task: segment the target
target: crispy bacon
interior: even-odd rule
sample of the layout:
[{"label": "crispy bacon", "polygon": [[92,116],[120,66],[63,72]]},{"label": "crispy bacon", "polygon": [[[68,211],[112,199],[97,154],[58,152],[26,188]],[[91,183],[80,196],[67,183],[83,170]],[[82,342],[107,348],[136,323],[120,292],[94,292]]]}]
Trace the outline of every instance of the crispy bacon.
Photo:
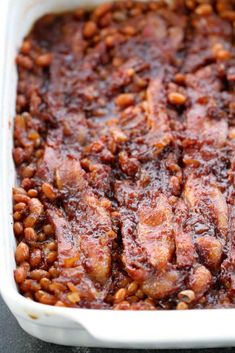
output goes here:
[{"label": "crispy bacon", "polygon": [[149,206],[141,205],[139,212],[139,221],[137,229],[138,238],[141,243],[146,250],[150,262],[153,267],[157,269],[162,270],[166,268],[167,264],[171,261],[174,251],[175,246],[174,242],[173,225],[173,215],[171,207],[167,201],[167,198],[163,195],[161,195],[154,200],[153,205]]},{"label": "crispy bacon", "polygon": [[195,261],[197,256],[196,253],[195,248],[192,237],[184,228],[184,224],[189,216],[189,211],[187,207],[184,202],[180,200],[177,205],[175,213],[175,223],[174,230],[175,234],[176,252],[177,265],[181,268],[188,267],[192,266]]},{"label": "crispy bacon", "polygon": [[221,239],[226,239],[228,231],[228,209],[225,197],[224,196],[216,185],[210,180],[199,178],[195,178],[192,176],[190,176],[187,181],[185,185],[184,193],[184,197],[187,203],[192,209],[196,210],[203,215],[205,207],[208,211],[204,213],[205,216],[210,218],[210,222],[214,220],[220,233]]}]

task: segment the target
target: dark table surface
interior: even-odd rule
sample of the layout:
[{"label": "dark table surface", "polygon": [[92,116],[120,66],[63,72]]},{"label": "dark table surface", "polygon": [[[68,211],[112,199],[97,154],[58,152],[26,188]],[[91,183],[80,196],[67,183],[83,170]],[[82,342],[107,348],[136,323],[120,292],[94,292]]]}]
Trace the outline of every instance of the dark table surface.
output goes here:
[{"label": "dark table surface", "polygon": [[22,330],[0,297],[0,353],[68,353],[66,352],[75,353],[124,353],[122,352],[131,353],[174,353],[230,353],[235,352],[235,348],[213,349],[187,350],[169,350],[171,351],[163,350],[125,350],[93,348],[88,348],[70,347],[60,346],[43,342],[29,335]]}]

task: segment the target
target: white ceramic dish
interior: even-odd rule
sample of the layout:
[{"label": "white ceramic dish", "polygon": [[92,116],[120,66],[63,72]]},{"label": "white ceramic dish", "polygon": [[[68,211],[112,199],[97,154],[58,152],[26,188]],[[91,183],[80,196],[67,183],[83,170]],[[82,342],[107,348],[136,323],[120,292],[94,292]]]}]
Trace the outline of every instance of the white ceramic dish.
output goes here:
[{"label": "white ceramic dish", "polygon": [[37,18],[46,13],[71,9],[79,5],[84,6],[96,5],[103,0],[2,0],[1,4],[0,23],[1,28],[0,41],[0,127],[0,185],[1,203],[0,210],[1,214],[0,223],[0,289],[3,298],[23,329],[34,336],[49,342],[67,345],[140,348],[182,348],[230,346],[235,344],[235,331],[234,327],[235,309],[179,311],[145,312],[108,311],[100,310],[72,309],[44,305],[27,300],[18,293],[13,277],[15,241],[12,229],[12,210],[11,189],[15,179],[15,173],[12,158],[12,124],[14,113],[17,78],[15,64],[15,57],[17,49],[25,34],[29,31],[30,27]]}]

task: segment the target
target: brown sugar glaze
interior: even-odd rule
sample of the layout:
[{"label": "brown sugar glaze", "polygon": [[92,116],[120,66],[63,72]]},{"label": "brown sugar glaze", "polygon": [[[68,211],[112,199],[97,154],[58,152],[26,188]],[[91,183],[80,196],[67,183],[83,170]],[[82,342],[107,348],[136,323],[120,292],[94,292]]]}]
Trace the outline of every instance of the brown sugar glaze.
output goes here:
[{"label": "brown sugar glaze", "polygon": [[215,1],[204,3],[191,0],[186,2],[180,1],[172,8],[157,2],[140,3],[128,1],[103,5],[91,11],[81,9],[60,15],[47,15],[38,20],[20,48],[17,61],[19,75],[14,136],[15,144],[13,154],[20,183],[13,191],[14,207],[14,229],[17,240],[15,278],[22,295],[45,304],[70,307],[144,310],[233,307],[235,288],[235,207],[234,203],[235,139],[235,66],[234,33],[235,7],[232,1]]}]

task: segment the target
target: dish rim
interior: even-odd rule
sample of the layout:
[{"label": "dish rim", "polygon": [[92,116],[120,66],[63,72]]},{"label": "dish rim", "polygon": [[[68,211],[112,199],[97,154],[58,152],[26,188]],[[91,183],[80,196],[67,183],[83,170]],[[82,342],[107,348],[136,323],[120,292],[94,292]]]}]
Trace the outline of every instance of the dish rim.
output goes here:
[{"label": "dish rim", "polygon": [[[9,222],[11,216],[9,212],[11,203],[11,182],[14,178],[14,173],[11,155],[12,139],[10,142],[8,137],[12,135],[12,123],[15,103],[10,105],[9,94],[13,92],[10,99],[12,103],[15,98],[16,78],[16,70],[12,53],[17,51],[15,45],[20,43],[12,43],[15,34],[13,23],[17,11],[16,0],[5,0],[1,6],[0,18],[1,26],[0,52],[5,53],[0,61],[0,70],[3,74],[0,80],[0,114],[1,118],[0,125],[0,163],[1,167],[0,180],[0,192],[2,196],[2,206],[0,212],[1,219],[0,226],[0,263],[1,273],[0,292],[4,300],[17,319],[35,320],[40,324],[46,325],[48,316],[50,319],[50,326],[62,325],[61,319],[83,328],[99,341],[120,345],[146,344],[155,345],[162,345],[171,348],[180,343],[180,347],[213,346],[235,343],[235,333],[230,326],[235,317],[235,309],[196,309],[185,311],[168,310],[162,311],[121,311],[98,309],[79,309],[58,307],[41,304],[27,299],[19,293],[14,282],[12,267],[14,263],[14,252],[15,246],[13,230]],[[21,4],[28,4],[27,11],[31,11],[36,4],[48,2],[56,5],[56,0],[21,0]],[[69,9],[72,5],[88,1],[82,0],[70,0]],[[106,1],[94,0],[88,3],[100,3]],[[218,325],[218,322],[223,322],[223,325]],[[32,319],[34,315],[38,320]],[[103,324],[97,325],[97,321]],[[63,0],[57,1],[62,4]],[[133,328],[130,333],[129,327]],[[60,319],[57,324],[56,319]],[[158,335],[156,336],[156,326]]]}]

